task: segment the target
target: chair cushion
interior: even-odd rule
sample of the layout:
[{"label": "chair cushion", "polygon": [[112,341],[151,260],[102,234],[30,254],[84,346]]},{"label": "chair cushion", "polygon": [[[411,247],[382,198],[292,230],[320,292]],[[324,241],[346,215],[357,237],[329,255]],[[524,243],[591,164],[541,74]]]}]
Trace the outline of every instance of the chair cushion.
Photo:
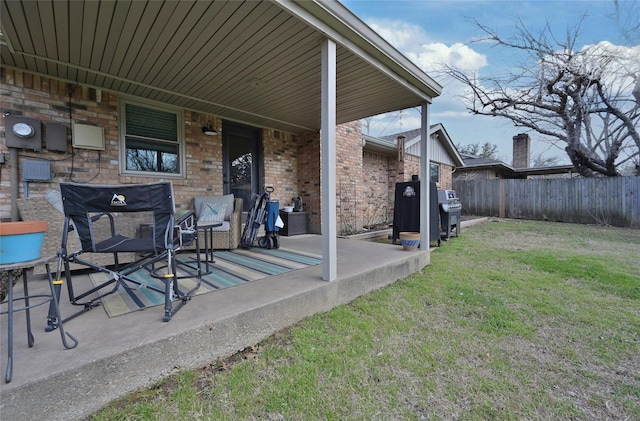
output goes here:
[{"label": "chair cushion", "polygon": [[52,206],[62,214],[64,214],[64,211],[62,201],[61,194],[59,190],[51,190],[46,194],[45,198]]},{"label": "chair cushion", "polygon": [[227,203],[220,203],[202,202],[200,210],[200,215],[197,222],[221,222],[224,220],[225,214],[227,207]]},{"label": "chair cushion", "polygon": [[228,221],[230,217],[234,210],[234,194],[227,194],[229,195],[213,196],[204,196],[194,197],[194,209],[199,219],[201,215],[200,216],[201,207],[202,203],[224,203],[227,205],[224,214],[224,220]]}]

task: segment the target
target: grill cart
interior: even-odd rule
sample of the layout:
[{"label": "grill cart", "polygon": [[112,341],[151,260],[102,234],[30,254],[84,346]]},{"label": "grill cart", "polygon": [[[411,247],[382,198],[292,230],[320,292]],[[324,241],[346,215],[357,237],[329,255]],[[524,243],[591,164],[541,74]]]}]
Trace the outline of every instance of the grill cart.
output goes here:
[{"label": "grill cart", "polygon": [[455,228],[455,236],[458,237],[460,230],[460,225],[462,205],[454,190],[438,190],[437,193],[439,209],[440,209],[440,222],[441,228],[444,233],[441,237],[448,240],[450,238],[453,231]]}]

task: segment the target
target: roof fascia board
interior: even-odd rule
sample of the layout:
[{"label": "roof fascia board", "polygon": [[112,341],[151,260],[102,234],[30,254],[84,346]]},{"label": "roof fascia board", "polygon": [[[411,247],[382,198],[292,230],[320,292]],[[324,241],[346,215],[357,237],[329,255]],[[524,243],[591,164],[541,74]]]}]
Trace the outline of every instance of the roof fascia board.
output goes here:
[{"label": "roof fascia board", "polygon": [[291,0],[271,0],[282,8],[333,40],[356,54],[410,91],[429,103],[442,92],[443,87],[386,41],[337,0],[324,1],[312,0],[299,1]]},{"label": "roof fascia board", "polygon": [[511,167],[505,164],[495,163],[491,163],[489,164],[480,164],[476,165],[472,164],[471,165],[467,164],[465,164],[463,168],[468,170],[487,169],[504,169],[512,172],[516,171]]},{"label": "roof fascia board", "polygon": [[560,174],[569,173],[573,173],[577,172],[573,165],[564,165],[562,166],[539,167],[535,167],[524,169],[516,169],[515,171],[517,174],[530,175]]},{"label": "roof fascia board", "polygon": [[391,142],[380,139],[369,135],[363,134],[363,150],[367,150],[376,153],[387,155],[391,155],[397,153],[397,146],[396,142]]},{"label": "roof fascia board", "polygon": [[[454,162],[457,167],[465,166],[464,160],[463,160],[458,151],[444,127],[441,123],[436,123],[438,124],[431,125],[429,132],[430,139],[434,134],[439,132],[442,133],[442,136],[437,135],[437,138],[441,143],[445,149],[453,159]],[[407,142],[406,146],[409,147],[415,144],[420,142],[420,136],[417,136]]]},{"label": "roof fascia board", "polygon": [[457,167],[460,167],[465,165],[463,160],[445,128],[440,122],[436,126],[437,131],[443,134],[443,136],[438,136],[439,140],[440,139],[444,138],[444,146],[452,157],[453,157]]}]

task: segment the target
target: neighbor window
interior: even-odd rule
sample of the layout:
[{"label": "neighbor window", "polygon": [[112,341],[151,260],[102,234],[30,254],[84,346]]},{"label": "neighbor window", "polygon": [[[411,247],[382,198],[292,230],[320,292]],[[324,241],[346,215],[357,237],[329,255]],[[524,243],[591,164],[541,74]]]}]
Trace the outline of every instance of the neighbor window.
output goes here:
[{"label": "neighbor window", "polygon": [[430,166],[430,181],[433,182],[439,183],[440,181],[440,165],[435,163],[431,163]]},{"label": "neighbor window", "polygon": [[167,175],[183,175],[184,171],[182,163],[183,155],[182,126],[183,120],[182,111],[168,108],[161,108],[131,101],[123,100],[120,104],[120,126],[124,143],[122,160],[123,172],[130,173],[158,174]]}]

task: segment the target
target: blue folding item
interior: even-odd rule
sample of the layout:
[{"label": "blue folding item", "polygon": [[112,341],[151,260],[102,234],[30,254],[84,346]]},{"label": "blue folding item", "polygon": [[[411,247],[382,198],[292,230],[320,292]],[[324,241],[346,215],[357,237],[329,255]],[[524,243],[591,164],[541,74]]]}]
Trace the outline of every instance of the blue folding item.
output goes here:
[{"label": "blue folding item", "polygon": [[279,249],[279,235],[278,233],[279,229],[276,225],[277,218],[279,217],[279,201],[269,201],[266,206],[266,216],[264,224],[265,226],[265,236],[258,240],[258,245],[263,248],[272,249]]},{"label": "blue folding item", "polygon": [[261,224],[265,224],[265,236],[258,239],[258,246],[263,248],[274,249],[279,248],[279,237],[278,232],[279,228],[275,225],[279,214],[279,202],[270,200],[270,195],[274,190],[272,186],[266,186],[263,195],[252,194],[251,207],[250,207],[240,243],[240,247],[248,249],[254,247]]}]

